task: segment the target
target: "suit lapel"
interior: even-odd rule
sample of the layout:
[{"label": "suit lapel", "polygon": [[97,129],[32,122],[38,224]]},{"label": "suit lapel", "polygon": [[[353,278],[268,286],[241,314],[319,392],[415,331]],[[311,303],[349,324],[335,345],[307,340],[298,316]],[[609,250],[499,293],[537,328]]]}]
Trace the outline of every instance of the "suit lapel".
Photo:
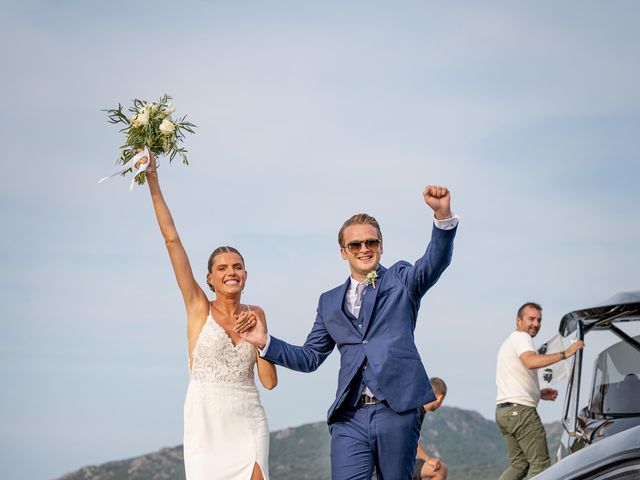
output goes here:
[{"label": "suit lapel", "polygon": [[386,269],[380,265],[377,271],[378,276],[375,282],[376,284],[375,289],[372,284],[366,289],[361,308],[361,316],[363,327],[363,336],[365,336],[369,327],[380,285]]}]

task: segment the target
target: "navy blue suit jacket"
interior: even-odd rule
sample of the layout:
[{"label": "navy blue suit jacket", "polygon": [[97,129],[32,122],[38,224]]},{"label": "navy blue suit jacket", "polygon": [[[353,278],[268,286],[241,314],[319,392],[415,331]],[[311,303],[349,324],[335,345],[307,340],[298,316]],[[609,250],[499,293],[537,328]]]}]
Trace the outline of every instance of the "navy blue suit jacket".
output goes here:
[{"label": "navy blue suit jacket", "polygon": [[430,242],[423,256],[413,265],[405,261],[400,261],[387,269],[379,265],[375,288],[370,287],[364,296],[360,316],[363,328],[359,330],[349,319],[344,309],[344,301],[350,282],[350,278],[342,285],[320,295],[315,322],[303,346],[292,345],[272,336],[268,349],[263,357],[276,364],[301,372],[310,372],[317,369],[337,345],[341,355],[341,360],[336,397],[328,412],[328,420],[343,403],[349,392],[349,388],[366,358],[368,366],[389,406],[395,411],[402,412],[414,409],[435,400],[427,374],[422,363],[414,341],[414,332],[421,299],[430,287],[434,285],[451,260],[453,248],[453,241],[457,229],[443,230],[434,226]]}]

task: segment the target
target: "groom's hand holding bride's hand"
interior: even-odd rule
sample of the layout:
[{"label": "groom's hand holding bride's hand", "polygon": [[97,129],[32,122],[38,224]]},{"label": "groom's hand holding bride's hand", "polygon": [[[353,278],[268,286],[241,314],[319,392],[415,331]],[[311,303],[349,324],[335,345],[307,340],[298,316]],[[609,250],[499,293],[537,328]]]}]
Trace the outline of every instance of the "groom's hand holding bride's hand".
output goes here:
[{"label": "groom's hand holding bride's hand", "polygon": [[255,313],[247,310],[243,310],[240,314],[236,315],[236,319],[233,330],[238,333],[241,333],[254,326],[257,322]]},{"label": "groom's hand holding bride's hand", "polygon": [[238,332],[241,338],[259,348],[263,348],[267,341],[267,332],[266,325],[263,319],[254,312],[243,311],[238,317],[234,326],[234,331]]},{"label": "groom's hand holding bride's hand", "polygon": [[452,217],[450,206],[450,193],[447,187],[435,185],[428,185],[423,192],[424,199],[427,204],[434,212],[436,219],[441,220],[448,219]]}]

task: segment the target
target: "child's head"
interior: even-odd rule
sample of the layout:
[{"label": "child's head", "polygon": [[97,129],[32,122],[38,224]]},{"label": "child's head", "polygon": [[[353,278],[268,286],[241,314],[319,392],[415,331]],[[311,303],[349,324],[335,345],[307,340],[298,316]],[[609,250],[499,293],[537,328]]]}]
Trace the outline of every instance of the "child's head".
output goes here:
[{"label": "child's head", "polygon": [[447,393],[447,386],[445,382],[441,378],[437,377],[432,377],[430,380],[431,386],[436,398],[436,400],[430,403],[424,405],[424,411],[434,411],[438,409],[441,405]]}]

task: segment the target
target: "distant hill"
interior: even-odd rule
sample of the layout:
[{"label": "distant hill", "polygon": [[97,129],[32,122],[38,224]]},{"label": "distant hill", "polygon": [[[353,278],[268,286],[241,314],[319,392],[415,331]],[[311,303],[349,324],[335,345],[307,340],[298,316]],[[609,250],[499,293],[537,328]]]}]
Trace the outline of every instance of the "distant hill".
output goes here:
[{"label": "distant hill", "polygon": [[[449,466],[449,478],[453,480],[492,480],[498,477],[507,464],[506,452],[499,432],[494,422],[486,419],[476,412],[452,407],[442,407],[437,412],[426,414],[421,438],[429,453],[441,457]],[[328,480],[330,476],[329,451],[329,434],[325,422],[319,422],[271,432],[270,476],[272,480]],[[63,476],[58,480],[184,480],[182,446],[171,448],[164,448],[156,452],[126,460],[116,461],[94,466],[88,466]],[[557,422],[546,426],[551,457],[556,453],[562,426]]]}]

